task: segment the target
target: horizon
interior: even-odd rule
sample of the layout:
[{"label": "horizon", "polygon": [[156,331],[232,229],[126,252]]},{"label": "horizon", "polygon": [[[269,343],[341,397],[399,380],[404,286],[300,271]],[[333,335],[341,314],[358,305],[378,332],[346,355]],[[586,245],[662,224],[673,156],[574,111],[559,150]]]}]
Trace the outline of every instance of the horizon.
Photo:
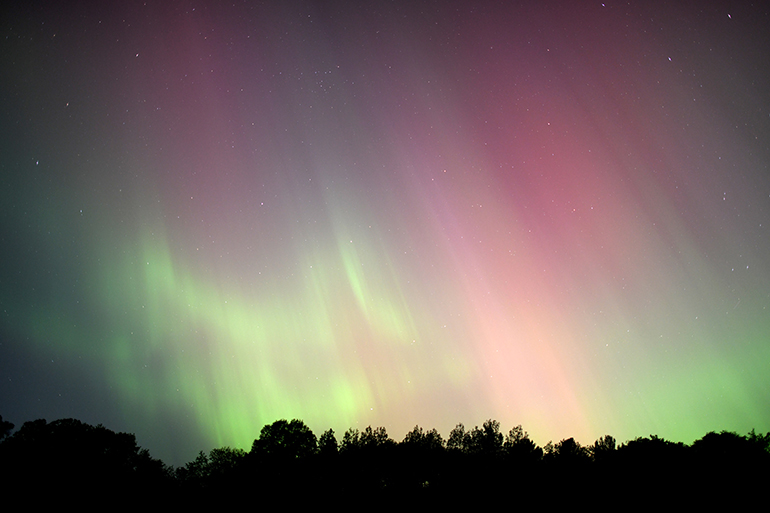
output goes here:
[{"label": "horizon", "polygon": [[[533,442],[535,448],[546,450],[548,446],[556,446],[571,440],[575,442],[579,448],[589,450],[609,437],[613,442],[615,450],[623,448],[632,442],[655,439],[674,444],[679,444],[689,447],[713,434],[732,434],[744,439],[752,439],[758,436],[760,440],[770,438],[770,432],[764,434],[753,429],[744,434],[726,430],[710,431],[695,439],[690,443],[679,440],[670,440],[652,433],[646,436],[638,436],[622,441],[617,439],[608,433],[589,443],[585,443],[570,437],[566,437],[559,440],[550,440],[545,443],[539,443],[531,437],[526,429],[519,425],[506,429],[494,419],[488,419],[479,425],[469,426],[459,423],[445,435],[434,428],[427,428],[423,426],[416,425],[401,438],[395,437],[385,429],[385,433],[389,441],[398,444],[406,443],[406,437],[417,430],[426,435],[435,430],[439,435],[443,448],[449,449],[448,444],[451,434],[456,429],[460,429],[468,437],[474,432],[485,432],[488,422],[494,428],[498,429],[500,437],[500,450],[504,450],[504,444],[508,443],[508,437],[515,429],[520,431],[515,434]],[[223,446],[201,449],[192,460],[179,463],[170,463],[154,456],[150,451],[150,456],[174,468],[185,467],[196,459],[200,453],[208,455],[219,449],[228,449],[243,450],[246,455],[254,450],[254,444],[262,440],[262,429],[284,422],[291,423],[298,421],[310,430],[318,444],[322,435],[326,435],[329,430],[318,432],[311,429],[300,419],[277,419],[263,427],[253,441],[245,447]],[[362,428],[350,428],[343,432],[338,432],[330,429],[337,444],[342,445],[345,435],[350,432],[355,434],[355,443],[361,443],[359,438],[367,429],[377,433],[383,426],[369,426]],[[67,420],[72,420],[87,426],[103,428],[114,433],[121,433],[101,424],[82,423],[79,419],[35,419],[35,421],[42,420],[49,424]],[[0,442],[8,439],[21,429],[22,425],[14,425]],[[137,442],[137,450],[147,449]],[[0,417],[6,429],[8,421]],[[136,437],[135,433],[127,433]],[[466,437],[465,443],[470,442]]]},{"label": "horizon", "polygon": [[189,462],[201,449],[251,444],[263,426],[279,419],[301,419],[315,432],[374,426],[405,435],[416,425],[444,433],[496,419],[508,429],[521,424],[538,445],[569,438],[588,444],[607,434],[623,441],[651,434],[688,444],[711,431],[770,432],[770,143],[769,11],[765,8],[709,2],[686,3],[544,2],[499,5],[481,2],[249,2],[227,6],[204,2],[83,2],[74,6],[36,0],[2,9],[0,193],[0,413],[8,422],[68,418],[135,434],[140,445],[165,462]]}]

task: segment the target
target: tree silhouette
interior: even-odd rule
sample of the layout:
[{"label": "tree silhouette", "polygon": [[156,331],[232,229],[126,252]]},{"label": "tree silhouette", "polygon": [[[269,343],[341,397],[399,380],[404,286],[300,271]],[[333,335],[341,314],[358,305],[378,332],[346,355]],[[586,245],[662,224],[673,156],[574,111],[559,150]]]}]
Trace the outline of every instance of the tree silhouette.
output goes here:
[{"label": "tree silhouette", "polygon": [[585,468],[591,461],[590,453],[588,449],[580,444],[572,438],[562,440],[554,446],[551,454],[546,460],[560,471],[575,472]]},{"label": "tree silhouette", "polygon": [[636,438],[618,447],[614,437],[605,435],[586,448],[571,437],[539,448],[519,424],[503,436],[499,422],[490,419],[469,431],[460,423],[451,432],[446,444],[435,428],[427,431],[416,425],[399,444],[389,437],[384,427],[348,428],[339,445],[331,428],[318,439],[301,420],[279,420],[263,427],[250,452],[226,447],[200,452],[196,458],[174,472],[137,445],[135,437],[67,418],[49,423],[42,419],[25,423],[18,431],[0,441],[0,479],[10,497],[32,483],[58,501],[81,501],[84,496],[95,502],[118,499],[138,503],[158,496],[176,499],[174,506],[215,507],[245,488],[264,496],[289,497],[293,507],[342,500],[353,504],[368,500],[386,508],[423,505],[434,508],[478,503],[479,497],[519,497],[548,495],[548,506],[557,509],[574,505],[577,496],[596,509],[622,507],[630,497],[640,506],[690,507],[746,509],[763,496],[770,477],[770,434],[709,432],[690,446],[656,437]]},{"label": "tree silhouette", "polygon": [[0,446],[0,458],[2,462],[3,482],[8,485],[8,490],[17,492],[25,489],[29,483],[34,483],[41,489],[46,489],[48,497],[55,497],[59,500],[67,500],[79,497],[96,501],[109,497],[124,497],[128,500],[146,497],[145,493],[167,487],[171,481],[170,469],[159,460],[152,459],[147,451],[139,448],[133,434],[114,432],[102,426],[92,426],[73,419],[63,419],[47,423],[43,418],[35,421],[25,422],[17,432],[6,438]]},{"label": "tree silhouette", "polygon": [[251,452],[258,455],[287,460],[307,458],[315,453],[317,449],[317,439],[311,430],[301,420],[295,419],[289,422],[285,420],[279,420],[263,427],[260,433],[260,437],[254,441]]},{"label": "tree silhouette", "polygon": [[450,450],[460,452],[465,452],[468,445],[469,434],[462,423],[458,423],[450,432],[446,446]]},{"label": "tree silhouette", "polygon": [[614,458],[617,462],[613,465],[615,474],[623,477],[623,482],[618,483],[621,492],[628,487],[629,483],[649,481],[654,476],[658,486],[648,492],[649,502],[666,494],[677,495],[677,491],[680,487],[691,488],[695,485],[691,464],[689,448],[680,442],[672,442],[651,434],[649,438],[639,437],[623,444],[617,449]]},{"label": "tree silhouette", "polygon": [[595,462],[603,462],[612,457],[616,450],[616,441],[611,435],[605,435],[595,441],[593,445],[588,448],[589,453]]},{"label": "tree silhouette", "polygon": [[184,482],[193,484],[195,486],[201,486],[209,474],[209,460],[208,456],[204,451],[200,451],[194,460],[190,461],[185,466],[177,468],[176,472],[177,478]]},{"label": "tree silhouette", "polygon": [[425,436],[422,428],[417,425],[410,431],[406,434],[404,440],[401,442],[406,445],[418,446],[422,445],[422,442]]},{"label": "tree silhouette", "polygon": [[344,434],[340,446],[340,453],[348,453],[355,450],[360,449],[360,433],[358,429],[354,428],[349,428]]},{"label": "tree silhouette", "polygon": [[416,426],[408,433],[399,445],[398,461],[400,466],[399,483],[405,493],[431,495],[432,491],[440,488],[442,484],[442,474],[446,467],[444,442],[437,430],[433,429],[425,432],[420,426]]},{"label": "tree silhouette", "polygon": [[504,437],[500,431],[500,422],[490,419],[485,421],[481,428],[475,426],[471,431],[467,431],[461,422],[451,431],[446,445],[447,449],[468,454],[478,454],[493,455],[497,454],[501,451]]},{"label": "tree silhouette", "polygon": [[211,450],[209,454],[209,464],[208,473],[211,478],[221,478],[232,472],[245,458],[247,454],[243,449],[227,447],[228,446]]},{"label": "tree silhouette", "polygon": [[396,443],[389,437],[385,428],[383,427],[372,428],[371,426],[367,426],[361,434],[359,440],[361,447],[365,449],[371,449],[379,447],[392,446]]},{"label": "tree silhouette", "polygon": [[441,436],[436,429],[432,429],[426,432],[419,426],[415,426],[412,431],[408,432],[403,440],[402,444],[410,447],[431,450],[438,450],[444,448],[444,442]]},{"label": "tree silhouette", "polygon": [[536,445],[529,437],[527,432],[523,430],[522,426],[518,425],[510,430],[506,436],[503,446],[503,451],[508,458],[521,465],[530,465],[542,459],[543,455],[543,450]]},{"label": "tree silhouette", "polygon": [[434,428],[426,432],[423,438],[423,443],[429,450],[436,451],[443,450],[445,442],[439,432]]},{"label": "tree silhouette", "polygon": [[13,423],[3,420],[1,415],[0,417],[0,441],[1,441],[11,434],[14,427]]},{"label": "tree silhouette", "polygon": [[[734,509],[747,509],[754,505],[745,499],[752,491],[765,489],[770,476],[770,454],[763,443],[759,443],[755,435],[745,437],[729,431],[709,432],[700,439],[693,442],[691,449],[693,460],[693,474],[699,486],[709,490],[712,498],[721,500]],[[737,504],[738,497],[733,496],[735,490],[744,490],[742,497],[743,504]]]},{"label": "tree silhouette", "polygon": [[757,434],[753,428],[748,434],[746,438],[753,444],[756,446],[757,450],[763,451],[770,454],[770,432],[763,435],[761,434]]},{"label": "tree silhouette", "polygon": [[500,422],[490,419],[483,423],[482,428],[475,427],[471,432],[468,450],[474,454],[480,454],[488,456],[500,454],[503,444],[504,435],[500,432]]},{"label": "tree silhouette", "polygon": [[338,443],[335,436],[334,430],[330,428],[321,435],[318,442],[319,453],[323,456],[327,457],[329,456],[333,456],[338,454]]},{"label": "tree silhouette", "polygon": [[265,426],[261,429],[259,438],[254,441],[251,448],[242,465],[238,465],[238,476],[245,486],[250,486],[260,493],[281,496],[298,498],[296,489],[301,484],[309,495],[313,481],[313,462],[317,453],[317,440],[315,435],[301,420],[295,419],[291,421],[281,419]]},{"label": "tree silhouette", "polygon": [[556,444],[554,452],[557,458],[564,458],[586,460],[588,459],[589,454],[586,448],[582,447],[574,438],[570,438],[563,440]]}]

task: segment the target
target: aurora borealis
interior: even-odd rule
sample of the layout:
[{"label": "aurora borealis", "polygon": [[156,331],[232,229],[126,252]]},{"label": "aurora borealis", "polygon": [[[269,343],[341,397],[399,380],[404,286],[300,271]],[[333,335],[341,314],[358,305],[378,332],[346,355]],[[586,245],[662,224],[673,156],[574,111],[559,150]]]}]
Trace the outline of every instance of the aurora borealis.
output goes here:
[{"label": "aurora borealis", "polygon": [[767,8],[723,2],[31,2],[2,9],[1,67],[0,259],[0,415],[13,422],[70,417],[136,434],[140,444],[168,463],[188,462],[199,451],[227,445],[248,449],[262,426],[279,418],[300,418],[318,434],[331,427],[340,435],[349,427],[383,426],[399,441],[415,424],[447,434],[459,421],[469,427],[496,418],[505,430],[521,423],[539,445],[573,436],[583,444],[609,433],[620,441],[651,434],[688,443],[711,430],[770,431],[770,15]]}]

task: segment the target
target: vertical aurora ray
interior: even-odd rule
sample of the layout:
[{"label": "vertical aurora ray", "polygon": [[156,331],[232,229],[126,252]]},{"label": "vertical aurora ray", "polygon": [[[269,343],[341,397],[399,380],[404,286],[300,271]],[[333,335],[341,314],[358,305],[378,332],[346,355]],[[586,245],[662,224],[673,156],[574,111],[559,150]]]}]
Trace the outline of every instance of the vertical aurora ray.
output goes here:
[{"label": "vertical aurora ray", "polygon": [[248,448],[262,426],[279,418],[301,418],[316,431],[383,424],[396,439],[417,424],[446,434],[458,421],[472,426],[494,417],[505,427],[521,424],[541,443],[572,436],[587,444],[608,432],[620,440],[652,434],[688,442],[710,430],[767,431],[770,365],[770,243],[769,76],[763,65],[768,46],[768,14],[750,7],[726,11],[719,3],[690,6],[542,3],[531,7],[414,3],[344,5],[289,2],[232,6],[126,3],[116,7],[82,6],[66,10],[17,7],[3,15],[0,216],[1,377],[0,414],[16,423],[39,417],[72,417],[135,433],[154,455],[180,465],[201,450],[228,444]]}]

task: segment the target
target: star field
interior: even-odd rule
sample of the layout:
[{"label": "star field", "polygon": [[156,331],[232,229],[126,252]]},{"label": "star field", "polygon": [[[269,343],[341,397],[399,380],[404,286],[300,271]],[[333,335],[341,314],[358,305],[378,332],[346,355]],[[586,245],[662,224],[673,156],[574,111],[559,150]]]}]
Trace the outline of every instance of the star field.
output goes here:
[{"label": "star field", "polygon": [[621,441],[651,434],[688,443],[711,430],[770,431],[770,238],[770,76],[767,65],[770,14],[765,7],[708,2],[232,2],[36,3],[3,8],[0,44],[0,152],[0,413],[11,422],[68,417],[136,434],[140,444],[170,464],[189,462],[198,451],[226,445],[248,448],[262,426],[279,418],[301,418],[313,431],[382,425],[398,440],[416,424],[447,434],[455,424],[497,419],[505,429],[521,423],[540,445],[572,436],[586,444],[607,433]]}]

